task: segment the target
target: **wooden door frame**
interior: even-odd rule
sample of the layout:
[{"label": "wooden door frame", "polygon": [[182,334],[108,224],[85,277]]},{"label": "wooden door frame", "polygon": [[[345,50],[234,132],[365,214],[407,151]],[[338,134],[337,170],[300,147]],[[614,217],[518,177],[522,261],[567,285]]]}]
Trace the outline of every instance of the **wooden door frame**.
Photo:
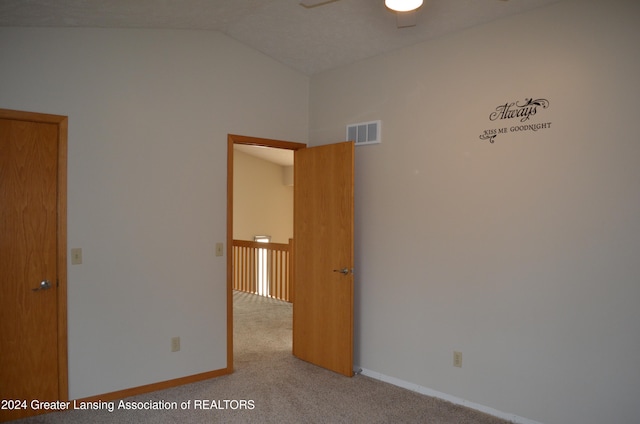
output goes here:
[{"label": "wooden door frame", "polygon": [[305,143],[301,143],[245,136],[240,135],[228,134],[227,159],[227,226],[226,249],[227,261],[226,260],[227,289],[227,373],[233,373],[233,270],[232,266],[233,242],[233,199],[234,147],[235,144],[249,145],[285,149],[293,151],[308,147]]},{"label": "wooden door frame", "polygon": [[64,116],[20,111],[5,109],[0,109],[0,118],[5,119],[57,125],[58,156],[57,161],[57,242],[56,246],[57,264],[57,320],[58,380],[58,390],[59,400],[68,401],[68,345],[67,322],[67,192],[67,149],[68,127],[68,117]]}]

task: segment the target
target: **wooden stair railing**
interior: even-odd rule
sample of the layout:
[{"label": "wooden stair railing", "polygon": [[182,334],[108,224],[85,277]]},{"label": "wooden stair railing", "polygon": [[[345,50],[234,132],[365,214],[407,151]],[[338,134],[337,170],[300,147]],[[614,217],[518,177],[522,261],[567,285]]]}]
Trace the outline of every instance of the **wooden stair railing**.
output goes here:
[{"label": "wooden stair railing", "polygon": [[265,243],[242,240],[233,240],[233,290],[257,294],[290,302],[293,302],[293,278],[292,265],[293,239],[289,239],[289,243]]}]

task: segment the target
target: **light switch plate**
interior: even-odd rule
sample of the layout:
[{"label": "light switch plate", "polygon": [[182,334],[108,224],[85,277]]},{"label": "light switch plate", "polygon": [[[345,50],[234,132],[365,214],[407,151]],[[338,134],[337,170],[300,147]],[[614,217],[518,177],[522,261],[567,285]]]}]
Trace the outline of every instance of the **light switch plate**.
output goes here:
[{"label": "light switch plate", "polygon": [[82,264],[82,249],[80,248],[72,248],[71,251],[71,264],[73,265],[77,265]]},{"label": "light switch plate", "polygon": [[216,243],[215,251],[215,255],[219,257],[224,255],[224,244],[222,243]]}]

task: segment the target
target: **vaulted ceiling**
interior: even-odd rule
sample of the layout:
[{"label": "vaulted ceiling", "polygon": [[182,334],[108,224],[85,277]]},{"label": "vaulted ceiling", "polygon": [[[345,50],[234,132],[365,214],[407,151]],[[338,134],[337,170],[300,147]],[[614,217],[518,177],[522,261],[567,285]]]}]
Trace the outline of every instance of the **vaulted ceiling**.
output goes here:
[{"label": "vaulted ceiling", "polygon": [[1,0],[0,5],[0,26],[73,27],[202,29],[219,31],[307,75],[311,75],[392,50],[556,2],[560,0],[426,0],[418,12],[416,27],[397,28],[395,14],[384,6],[384,0],[335,0],[314,8],[301,7],[298,0],[15,0]]}]

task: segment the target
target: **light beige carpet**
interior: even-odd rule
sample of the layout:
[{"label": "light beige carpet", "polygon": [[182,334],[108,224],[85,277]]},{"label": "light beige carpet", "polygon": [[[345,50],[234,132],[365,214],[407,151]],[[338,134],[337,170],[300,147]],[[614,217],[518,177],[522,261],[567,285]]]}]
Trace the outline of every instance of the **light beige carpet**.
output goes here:
[{"label": "light beige carpet", "polygon": [[[231,375],[126,399],[129,403],[155,401],[176,402],[178,410],[150,411],[78,411],[56,413],[15,421],[20,424],[45,423],[76,424],[83,423],[147,423],[151,424],[180,423],[415,423],[444,424],[505,424],[506,421],[466,408],[422,395],[360,375],[348,378],[296,359],[291,352],[292,305],[284,302],[243,293],[234,293],[234,354],[235,372]],[[196,401],[211,408],[215,404],[214,409],[193,409]],[[190,409],[180,409],[181,402],[190,402]]]}]

